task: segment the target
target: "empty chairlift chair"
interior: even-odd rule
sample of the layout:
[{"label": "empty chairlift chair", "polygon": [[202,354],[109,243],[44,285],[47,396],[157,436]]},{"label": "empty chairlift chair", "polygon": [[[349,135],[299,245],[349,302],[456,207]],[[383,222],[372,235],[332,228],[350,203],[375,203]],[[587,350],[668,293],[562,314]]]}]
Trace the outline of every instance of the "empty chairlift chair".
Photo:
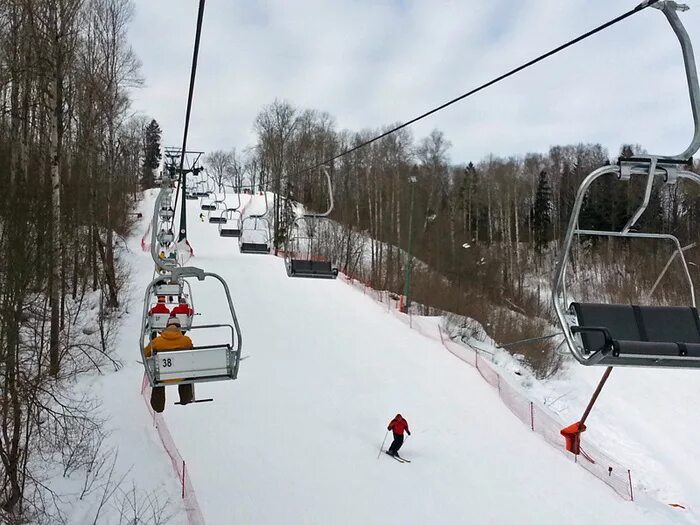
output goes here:
[{"label": "empty chairlift chair", "polygon": [[209,223],[216,224],[226,224],[227,222],[226,211],[220,209],[220,204],[216,202],[216,210],[209,211],[207,217]]},{"label": "empty chairlift chair", "polygon": [[221,213],[226,215],[227,220],[219,224],[219,235],[222,237],[227,237],[238,238],[241,236],[240,217],[240,213],[236,209],[230,208]]},{"label": "empty chairlift chair", "polygon": [[217,208],[217,206],[213,199],[210,198],[206,192],[205,196],[201,197],[200,204],[200,209],[203,211],[215,211]]},{"label": "empty chairlift chair", "polygon": [[241,215],[240,211],[241,205],[240,193],[234,187],[234,194],[237,200],[237,204],[233,207],[228,208],[221,213],[225,220],[220,221],[218,229],[220,237],[230,237],[237,238],[241,236]]},{"label": "empty chairlift chair", "polygon": [[[553,303],[569,349],[575,358],[584,365],[661,367],[700,368],[700,322],[696,305],[693,281],[679,240],[674,235],[636,231],[641,217],[645,214],[651,198],[654,183],[673,184],[684,179],[700,185],[700,176],[689,169],[692,164],[692,156],[700,147],[700,90],[690,40],[676,13],[677,4],[661,1],[657,6],[666,16],[679,39],[683,53],[695,124],[695,132],[691,143],[685,151],[675,156],[647,156],[636,158],[621,158],[616,165],[603,166],[586,177],[579,187],[555,273],[552,289]],[[653,239],[672,243],[675,249],[674,258],[678,257],[688,288],[690,304],[679,306],[664,306],[569,302],[566,281],[567,267],[571,257],[573,241],[577,236],[596,236],[635,239]],[[604,176],[614,178],[614,183],[623,184],[640,178],[646,186],[641,204],[623,228],[618,231],[580,230],[579,217],[589,188],[595,181]],[[656,284],[665,273],[665,268]]]},{"label": "empty chairlift chair", "polygon": [[265,208],[262,214],[252,214],[242,219],[240,225],[239,248],[241,254],[269,254],[271,249],[271,245],[270,224],[266,217],[268,210],[267,194],[264,193]]},{"label": "empty chairlift chair", "polygon": [[331,179],[328,171],[324,166],[324,173],[327,183],[329,199],[328,209],[322,213],[306,213],[294,220],[285,248],[285,265],[288,276],[296,277],[335,279],[338,274],[338,270],[327,258],[317,254],[320,240],[321,229],[327,221],[334,205]]}]

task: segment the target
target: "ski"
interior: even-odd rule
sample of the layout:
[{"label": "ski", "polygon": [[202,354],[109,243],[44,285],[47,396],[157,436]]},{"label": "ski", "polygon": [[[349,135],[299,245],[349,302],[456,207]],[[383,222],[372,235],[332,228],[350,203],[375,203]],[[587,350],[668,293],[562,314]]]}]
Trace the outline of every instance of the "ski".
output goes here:
[{"label": "ski", "polygon": [[213,398],[208,398],[204,399],[199,399],[191,401],[187,403],[177,402],[173,403],[176,405],[183,405],[197,403],[212,402],[213,400]]},{"label": "ski", "polygon": [[391,454],[387,451],[384,452],[398,462],[403,463],[410,463],[410,461],[400,457],[400,456]]}]

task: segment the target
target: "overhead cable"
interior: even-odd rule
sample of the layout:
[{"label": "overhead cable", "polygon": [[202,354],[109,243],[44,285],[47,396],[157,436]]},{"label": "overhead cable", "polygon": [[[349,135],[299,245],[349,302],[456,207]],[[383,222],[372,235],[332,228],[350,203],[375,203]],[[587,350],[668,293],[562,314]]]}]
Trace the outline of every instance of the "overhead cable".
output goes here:
[{"label": "overhead cable", "polygon": [[443,104],[421,114],[391,129],[323,161],[301,170],[297,174],[303,173],[331,163],[336,160],[371,144],[419,121],[493,85],[562,51],[626,19],[659,2],[661,0],[646,0],[627,12],[577,37],[505,73],[455,98]]},{"label": "overhead cable", "polygon": [[[180,162],[180,170],[181,182],[178,186],[175,201],[177,206],[179,192],[185,183],[186,177],[184,170],[188,134],[196,74],[204,11],[205,4],[205,0],[199,0],[199,6],[191,70],[187,104]],[[185,196],[183,191],[179,233],[178,238],[178,242],[186,238],[186,221]]]}]

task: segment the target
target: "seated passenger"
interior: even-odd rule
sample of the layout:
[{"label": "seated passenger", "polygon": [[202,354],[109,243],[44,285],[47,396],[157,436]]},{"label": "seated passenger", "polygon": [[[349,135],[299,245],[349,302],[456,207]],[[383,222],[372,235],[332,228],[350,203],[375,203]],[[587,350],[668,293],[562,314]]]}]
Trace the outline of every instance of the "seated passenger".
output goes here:
[{"label": "seated passenger", "polygon": [[184,314],[190,317],[194,315],[194,310],[188,305],[186,297],[182,296],[179,299],[179,304],[172,309],[171,315],[176,316],[174,315],[179,315]]},{"label": "seated passenger", "polygon": [[148,313],[149,315],[156,314],[171,314],[170,310],[166,304],[166,296],[158,296],[157,304],[152,307]]},{"label": "seated passenger", "polygon": [[[152,356],[153,350],[160,354],[172,351],[192,349],[193,345],[192,340],[187,336],[183,335],[180,329],[180,321],[175,317],[170,317],[167,323],[166,329],[157,337],[150,342],[144,349],[145,356],[148,358]],[[161,386],[152,388],[150,403],[154,411],[159,413],[164,411],[165,405],[165,387]],[[178,388],[180,403],[184,405],[193,401],[194,395],[193,384],[179,384]]]}]

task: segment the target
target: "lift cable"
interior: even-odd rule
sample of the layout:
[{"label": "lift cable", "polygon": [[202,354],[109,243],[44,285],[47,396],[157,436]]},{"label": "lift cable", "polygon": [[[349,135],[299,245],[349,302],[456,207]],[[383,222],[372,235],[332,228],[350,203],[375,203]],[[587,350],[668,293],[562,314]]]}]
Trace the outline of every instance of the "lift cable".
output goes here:
[{"label": "lift cable", "polygon": [[198,15],[193,55],[187,105],[180,162],[180,183],[177,190],[175,202],[177,204],[179,192],[182,188],[182,204],[179,229],[178,242],[186,238],[186,201],[185,188],[186,176],[184,169],[188,134],[196,74],[204,11],[205,4],[205,0],[200,0],[199,3]]},{"label": "lift cable", "polygon": [[356,151],[415,123],[439,111],[460,101],[497,83],[558,53],[563,50],[592,36],[659,2],[661,0],[646,0],[634,8],[619,16],[569,41],[519,66],[447,102],[424,113],[375,137],[365,141],[334,156],[296,172],[295,175],[302,174],[329,164],[338,159]]}]

